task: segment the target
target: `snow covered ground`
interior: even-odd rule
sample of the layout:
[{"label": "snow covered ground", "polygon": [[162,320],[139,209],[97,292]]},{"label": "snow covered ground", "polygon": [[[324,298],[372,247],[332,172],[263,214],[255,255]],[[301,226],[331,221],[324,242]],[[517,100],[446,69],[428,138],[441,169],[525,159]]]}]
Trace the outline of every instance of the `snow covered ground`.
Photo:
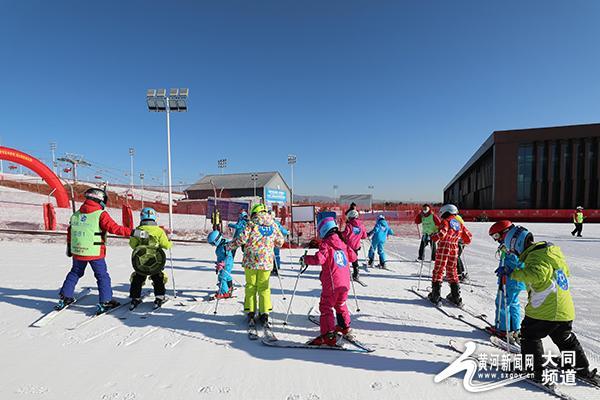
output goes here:
[{"label": "snow covered ground", "polygon": [[[271,348],[247,339],[242,312],[243,287],[237,289],[237,298],[221,302],[216,315],[214,302],[192,302],[190,296],[203,296],[215,290],[214,253],[209,245],[175,245],[173,252],[177,287],[182,291],[176,301],[168,303],[162,311],[144,320],[123,309],[76,330],[69,329],[93,313],[96,292],[42,328],[29,328],[29,324],[51,309],[70,262],[64,255],[64,243],[45,243],[40,239],[0,236],[0,257],[3,277],[0,286],[0,351],[2,355],[2,378],[0,382],[0,399],[73,399],[77,398],[111,400],[156,399],[275,399],[298,400],[345,399],[456,399],[460,398],[505,399],[509,398],[544,399],[551,398],[524,383],[476,395],[464,392],[461,374],[436,385],[434,377],[458,356],[446,347],[449,339],[486,343],[486,335],[456,320],[449,319],[407,289],[417,284],[418,264],[411,261],[415,258],[418,244],[415,238],[394,238],[388,244],[393,272],[373,269],[362,277],[369,287],[355,286],[361,311],[357,313],[354,298],[348,300],[357,337],[377,349],[371,354],[317,350]],[[565,224],[527,224],[539,239],[550,240],[562,247],[572,269],[572,290],[578,313],[575,328],[594,365],[600,365],[600,307],[596,298],[600,291],[596,262],[600,256],[600,226],[585,225],[583,238],[576,240],[568,233],[571,227]],[[320,288],[318,267],[312,267],[300,278],[287,329],[282,326],[298,270],[297,259],[304,250],[283,250],[283,282],[287,297],[284,301],[276,278],[271,279],[274,303],[275,334],[281,339],[303,341],[317,335],[319,329],[307,320],[307,311],[318,304]],[[473,278],[485,284],[486,288],[462,287],[465,303],[492,316],[496,289],[494,244],[487,235],[488,223],[467,224],[474,234],[474,244],[464,251],[467,267]],[[117,299],[125,300],[128,289],[130,250],[123,246],[109,248],[107,258]],[[582,399],[600,399],[600,390],[578,386],[567,390]],[[243,286],[244,279],[237,254],[234,276],[237,284]],[[78,287],[95,286],[93,274],[88,270]]]}]

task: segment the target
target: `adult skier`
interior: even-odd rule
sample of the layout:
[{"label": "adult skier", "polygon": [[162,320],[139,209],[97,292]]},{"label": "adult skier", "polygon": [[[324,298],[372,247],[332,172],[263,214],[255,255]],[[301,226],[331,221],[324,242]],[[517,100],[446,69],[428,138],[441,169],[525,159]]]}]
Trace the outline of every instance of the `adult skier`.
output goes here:
[{"label": "adult skier", "polygon": [[247,314],[249,322],[253,324],[256,311],[256,298],[258,293],[258,308],[261,322],[266,326],[271,323],[267,320],[272,309],[269,279],[273,265],[274,253],[274,248],[283,246],[284,238],[273,218],[268,212],[264,204],[259,203],[252,207],[249,221],[244,231],[227,245],[228,249],[233,250],[244,244],[244,254],[242,265],[245,271],[246,280],[244,310]]},{"label": "adult skier", "polygon": [[228,298],[232,297],[233,289],[233,279],[231,275],[232,267],[233,269],[234,260],[232,251],[227,249],[227,245],[230,241],[225,238],[218,230],[215,230],[210,233],[207,238],[207,242],[211,245],[216,247],[215,252],[217,259],[215,265],[215,269],[218,276],[218,280],[217,284],[218,288],[215,298],[220,299]]},{"label": "adult skier", "polygon": [[132,259],[134,270],[130,278],[130,296],[131,300],[130,309],[134,309],[142,302],[141,297],[142,288],[148,277],[152,280],[155,298],[154,303],[155,307],[161,307],[165,299],[167,276],[164,272],[164,268],[166,261],[166,256],[163,249],[167,250],[171,248],[172,244],[164,230],[157,223],[158,216],[154,208],[146,207],[140,213],[140,224],[137,229],[147,232],[148,238],[144,239],[140,239],[136,237],[130,237],[129,244],[133,250]]},{"label": "adult skier", "polygon": [[350,274],[349,265],[357,259],[356,254],[343,240],[334,218],[330,216],[318,216],[317,230],[321,240],[317,254],[304,256],[301,262],[307,265],[322,265],[322,271],[320,277],[322,288],[319,306],[320,312],[320,335],[306,344],[318,346],[337,346],[337,332],[345,336],[351,337],[350,325],[351,321],[350,313],[346,303],[350,286]]},{"label": "adult skier", "polygon": [[437,227],[441,222],[438,216],[433,213],[429,204],[424,204],[420,213],[415,218],[415,224],[422,224],[421,235],[421,239],[418,254],[418,261],[424,260],[424,250],[427,245],[431,245],[431,260],[435,260],[436,244],[431,239],[432,234],[438,231]]},{"label": "adult skier", "polygon": [[379,258],[381,268],[385,268],[386,258],[387,260],[384,247],[388,236],[394,235],[393,230],[389,226],[384,215],[379,215],[376,223],[373,229],[366,234],[371,240],[371,245],[368,254],[368,264],[370,268],[374,264],[375,251],[377,251]]},{"label": "adult skier", "polygon": [[107,232],[124,237],[131,236],[142,239],[148,238],[148,233],[138,229],[132,229],[119,225],[113,220],[105,209],[108,199],[106,192],[99,188],[91,188],[84,191],[85,200],[78,211],[71,216],[67,234],[67,248],[66,253],[68,257],[72,257],[72,267],[65,280],[59,293],[60,299],[55,309],[61,309],[74,301],[74,292],[77,282],[84,274],[86,266],[90,264],[96,278],[99,292],[99,302],[97,306],[98,315],[121,304],[113,298],[110,276],[105,261],[106,251],[105,240]]},{"label": "adult skier", "polygon": [[549,336],[561,352],[575,352],[574,363],[565,367],[575,369],[577,376],[587,379],[599,380],[596,369],[590,371],[588,359],[572,328],[572,324],[575,317],[575,308],[570,292],[570,271],[560,247],[548,242],[535,242],[532,233],[522,226],[512,226],[505,236],[503,242],[509,253],[505,256],[504,265],[497,269],[498,276],[506,276],[526,284],[528,292],[528,302],[525,309],[525,315],[521,329],[521,352],[524,359],[529,355],[533,355],[533,371],[528,367],[527,373],[533,372],[534,379],[541,381],[543,376],[543,359],[544,351],[542,339]]},{"label": "adult skier", "polygon": [[458,212],[458,208],[451,204],[446,204],[440,208],[439,213],[441,217],[441,222],[439,226],[439,231],[431,235],[432,240],[437,243],[436,255],[434,268],[432,274],[432,290],[428,297],[433,303],[437,304],[441,299],[441,289],[444,272],[451,289],[450,294],[445,298],[449,301],[461,307],[462,299],[460,295],[460,287],[456,268],[458,255],[458,241],[461,239],[467,245],[471,243],[472,236],[470,232],[462,222],[457,218]]},{"label": "adult skier", "polygon": [[[367,238],[366,230],[363,223],[359,218],[359,212],[356,210],[349,210],[346,215],[347,219],[344,231],[342,233],[344,240],[357,255],[361,248],[361,241]],[[352,279],[357,280],[359,279],[359,264],[357,258],[352,264],[353,270]]]},{"label": "adult skier", "polygon": [[[521,316],[521,308],[519,298],[521,291],[526,289],[525,284],[507,276],[505,283],[499,276],[498,282],[499,288],[496,299],[496,315],[495,326],[491,333],[500,337],[505,338],[507,330],[510,342],[520,342]],[[500,268],[503,266],[505,257],[507,253],[504,243],[504,239],[506,235],[514,226],[512,222],[508,220],[502,220],[493,224],[489,229],[489,234],[493,240],[499,243],[497,254],[500,260]],[[505,302],[503,289],[506,291],[506,300]],[[507,317],[508,312],[508,330],[506,324]]]},{"label": "adult skier", "polygon": [[574,237],[576,233],[578,237],[582,237],[583,222],[584,222],[585,217],[583,213],[583,207],[579,206],[578,206],[572,216],[573,222],[575,226],[575,228],[571,233]]}]

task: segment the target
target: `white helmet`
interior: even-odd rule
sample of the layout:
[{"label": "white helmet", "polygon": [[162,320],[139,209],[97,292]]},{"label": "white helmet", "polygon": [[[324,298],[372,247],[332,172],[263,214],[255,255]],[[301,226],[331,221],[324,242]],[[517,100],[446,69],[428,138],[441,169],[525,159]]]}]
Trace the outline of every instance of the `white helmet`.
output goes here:
[{"label": "white helmet", "polygon": [[575,209],[579,210],[583,210],[583,207],[581,206],[579,206]]},{"label": "white helmet", "polygon": [[457,215],[459,212],[458,208],[455,205],[451,204],[445,204],[447,205],[443,205],[439,210],[439,214],[440,216],[446,214],[444,213],[448,213],[452,215]]},{"label": "white helmet", "polygon": [[349,210],[347,214],[347,218],[350,219],[354,219],[358,218],[359,214],[359,212],[358,211],[353,209],[354,210]]}]

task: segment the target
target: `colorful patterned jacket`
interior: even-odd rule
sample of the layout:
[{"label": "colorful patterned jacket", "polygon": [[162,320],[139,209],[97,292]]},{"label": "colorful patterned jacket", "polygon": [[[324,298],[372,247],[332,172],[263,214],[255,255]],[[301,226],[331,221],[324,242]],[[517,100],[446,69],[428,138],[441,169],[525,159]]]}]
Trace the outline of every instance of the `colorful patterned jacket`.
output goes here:
[{"label": "colorful patterned jacket", "polygon": [[272,216],[265,212],[261,212],[253,216],[242,233],[229,244],[229,248],[233,250],[240,246],[244,245],[244,254],[242,263],[243,269],[267,270],[271,270],[273,266],[274,248],[281,247],[284,243],[284,236]]}]

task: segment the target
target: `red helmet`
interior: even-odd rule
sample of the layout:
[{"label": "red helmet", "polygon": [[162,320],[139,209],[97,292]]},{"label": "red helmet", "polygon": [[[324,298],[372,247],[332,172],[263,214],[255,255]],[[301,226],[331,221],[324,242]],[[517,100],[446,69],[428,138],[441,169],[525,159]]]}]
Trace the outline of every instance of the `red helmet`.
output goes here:
[{"label": "red helmet", "polygon": [[512,221],[506,220],[502,220],[493,224],[489,229],[489,234],[494,240],[499,241],[503,238],[508,231],[513,225]]}]

